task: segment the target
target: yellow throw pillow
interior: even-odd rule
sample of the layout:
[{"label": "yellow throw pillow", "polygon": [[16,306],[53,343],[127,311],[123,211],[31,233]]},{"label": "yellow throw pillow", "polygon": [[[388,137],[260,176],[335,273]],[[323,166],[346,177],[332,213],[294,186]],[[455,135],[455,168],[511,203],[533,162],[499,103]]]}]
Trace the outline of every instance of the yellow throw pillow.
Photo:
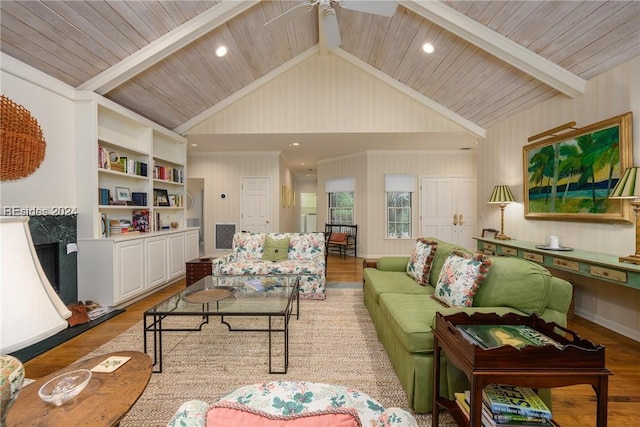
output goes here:
[{"label": "yellow throw pillow", "polygon": [[264,249],[262,259],[265,260],[276,261],[280,261],[287,260],[288,256],[289,238],[284,238],[276,240],[270,236],[265,236]]}]

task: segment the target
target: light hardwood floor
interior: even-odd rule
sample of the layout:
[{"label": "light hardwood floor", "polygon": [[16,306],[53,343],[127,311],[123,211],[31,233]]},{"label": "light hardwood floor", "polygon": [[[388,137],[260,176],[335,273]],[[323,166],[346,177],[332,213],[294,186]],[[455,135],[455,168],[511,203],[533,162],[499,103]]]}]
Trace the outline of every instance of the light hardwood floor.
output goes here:
[{"label": "light hardwood floor", "polygon": [[[624,337],[576,316],[568,326],[583,337],[606,347],[607,368],[613,373],[609,380],[608,425],[617,427],[640,426],[640,343]],[[185,281],[180,281],[146,298],[127,307],[125,312],[63,344],[25,363],[27,377],[37,379],[72,363],[118,335],[141,320],[144,311],[184,287]],[[554,418],[563,426],[595,426],[595,395],[590,386],[583,385],[553,389],[553,405]],[[362,259],[350,257],[343,261],[336,255],[329,256],[327,280],[331,282],[362,282]]]}]

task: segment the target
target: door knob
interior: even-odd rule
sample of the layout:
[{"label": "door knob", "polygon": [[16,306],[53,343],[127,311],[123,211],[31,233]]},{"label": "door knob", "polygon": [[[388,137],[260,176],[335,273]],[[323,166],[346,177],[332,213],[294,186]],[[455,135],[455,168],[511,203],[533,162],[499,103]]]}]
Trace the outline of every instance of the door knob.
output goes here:
[{"label": "door knob", "polygon": [[463,225],[464,223],[463,218],[463,214],[459,214],[459,225]]},{"label": "door knob", "polygon": [[453,225],[457,225],[458,223],[458,214],[454,214],[453,217]]}]

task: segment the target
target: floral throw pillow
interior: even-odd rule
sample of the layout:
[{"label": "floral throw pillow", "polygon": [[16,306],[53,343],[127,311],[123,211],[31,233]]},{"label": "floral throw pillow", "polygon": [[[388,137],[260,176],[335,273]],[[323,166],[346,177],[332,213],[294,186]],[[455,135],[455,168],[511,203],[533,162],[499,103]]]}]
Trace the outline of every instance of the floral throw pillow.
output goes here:
[{"label": "floral throw pillow", "polygon": [[405,272],[410,276],[419,284],[424,286],[428,284],[429,276],[435,253],[438,245],[436,241],[429,241],[423,238],[418,238],[415,245]]},{"label": "floral throw pillow", "polygon": [[434,297],[444,303],[451,307],[471,307],[473,303],[473,298],[480,284],[485,278],[488,272],[491,262],[489,258],[483,254],[479,253],[471,256],[457,251],[452,251],[445,261],[439,276],[436,286]]}]

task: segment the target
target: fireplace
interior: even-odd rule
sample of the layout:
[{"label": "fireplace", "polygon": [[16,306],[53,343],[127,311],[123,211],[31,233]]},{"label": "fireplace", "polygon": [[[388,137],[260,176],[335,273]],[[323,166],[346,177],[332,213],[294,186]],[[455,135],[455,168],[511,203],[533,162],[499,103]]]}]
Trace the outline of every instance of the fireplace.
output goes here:
[{"label": "fireplace", "polygon": [[34,245],[36,252],[42,268],[48,280],[58,295],[60,295],[59,272],[59,243],[51,243],[36,245]]},{"label": "fireplace", "polygon": [[45,216],[31,216],[28,223],[33,243],[42,267],[47,277],[62,301],[66,304],[76,302],[78,297],[77,264],[77,253],[75,249],[77,238],[77,215],[61,216],[47,215]]}]

